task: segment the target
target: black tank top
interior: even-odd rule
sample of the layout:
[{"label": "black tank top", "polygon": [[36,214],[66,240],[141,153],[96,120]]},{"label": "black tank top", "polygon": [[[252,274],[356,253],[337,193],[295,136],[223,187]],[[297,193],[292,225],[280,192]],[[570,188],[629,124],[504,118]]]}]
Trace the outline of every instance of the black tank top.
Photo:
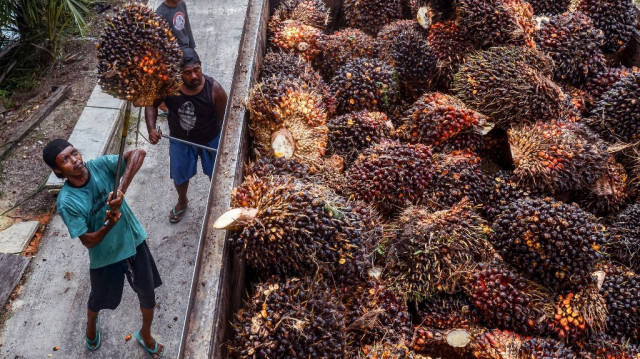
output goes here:
[{"label": "black tank top", "polygon": [[219,119],[215,112],[215,104],[212,94],[214,79],[208,76],[204,75],[205,83],[202,90],[197,94],[192,96],[186,95],[180,91],[180,95],[165,97],[165,104],[168,109],[168,121],[171,136],[200,144],[205,145],[217,136],[221,131],[223,119]]}]

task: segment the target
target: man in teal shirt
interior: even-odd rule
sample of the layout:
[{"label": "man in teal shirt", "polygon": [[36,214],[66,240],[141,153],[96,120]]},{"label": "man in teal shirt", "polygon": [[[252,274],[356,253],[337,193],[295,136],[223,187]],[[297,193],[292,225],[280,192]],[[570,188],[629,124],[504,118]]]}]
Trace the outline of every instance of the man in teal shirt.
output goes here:
[{"label": "man in teal shirt", "polygon": [[125,277],[138,296],[143,319],[142,327],[136,334],[136,338],[151,359],[163,357],[164,348],[152,336],[150,330],[154,314],[155,300],[155,289],[162,283],[154,261],[145,241],[147,234],[124,199],[124,194],[141,166],[145,156],[144,150],[137,149],[124,153],[124,169],[117,194],[113,195],[118,156],[103,156],[85,163],[80,152],[65,140],[57,139],[48,143],[43,150],[43,159],[52,169],[57,176],[66,180],[58,195],[57,209],[67,227],[72,238],[77,238],[89,249],[91,290],[88,302],[86,337],[86,345],[91,350],[97,350],[101,344],[99,325],[99,311],[103,309],[116,309],[121,300]]}]

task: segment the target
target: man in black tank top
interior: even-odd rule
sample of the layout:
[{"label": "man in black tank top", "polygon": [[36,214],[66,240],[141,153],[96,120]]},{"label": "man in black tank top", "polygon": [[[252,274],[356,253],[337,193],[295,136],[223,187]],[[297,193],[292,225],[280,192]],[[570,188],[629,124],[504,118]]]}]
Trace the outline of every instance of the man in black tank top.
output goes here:
[{"label": "man in black tank top", "polygon": [[[217,81],[210,77],[202,74],[201,63],[196,52],[189,48],[183,49],[182,74],[183,85],[180,87],[179,94],[155,100],[154,106],[145,107],[145,115],[149,139],[152,144],[157,144],[161,138],[162,134],[156,127],[157,118],[159,105],[164,102],[168,109],[168,123],[171,136],[191,142],[211,147],[217,149],[226,108],[227,94]],[[196,174],[198,157],[200,157],[203,171],[211,179],[216,156],[216,152],[208,151],[176,141],[170,140],[170,176],[173,180],[178,196],[177,204],[171,209],[169,219],[173,223],[179,222],[187,208],[188,204],[187,192],[190,178]]]}]

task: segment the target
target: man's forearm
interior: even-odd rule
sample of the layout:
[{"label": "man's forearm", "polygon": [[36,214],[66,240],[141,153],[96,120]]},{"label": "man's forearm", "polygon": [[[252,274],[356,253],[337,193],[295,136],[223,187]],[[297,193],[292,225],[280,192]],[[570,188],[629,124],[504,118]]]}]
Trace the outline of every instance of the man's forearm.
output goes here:
[{"label": "man's forearm", "polygon": [[104,240],[110,229],[116,224],[111,223],[106,226],[103,226],[98,230],[94,232],[84,234],[79,237],[83,245],[88,248],[92,248],[94,247]]},{"label": "man's forearm", "polygon": [[147,126],[148,133],[150,133],[155,129],[158,113],[158,108],[154,106],[149,106],[145,107],[145,118]]},{"label": "man's forearm", "polygon": [[120,190],[125,193],[132,181],[134,177],[137,173],[143,164],[146,153],[143,149],[135,149],[124,154],[126,165],[125,170],[121,179]]}]

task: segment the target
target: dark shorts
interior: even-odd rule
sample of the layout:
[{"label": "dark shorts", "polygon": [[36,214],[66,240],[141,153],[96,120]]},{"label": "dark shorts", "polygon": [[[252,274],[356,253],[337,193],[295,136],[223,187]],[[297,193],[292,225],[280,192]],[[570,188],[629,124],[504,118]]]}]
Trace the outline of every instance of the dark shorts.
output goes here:
[{"label": "dark shorts", "polygon": [[156,304],[155,299],[155,288],[159,287],[162,283],[160,276],[145,240],[136,249],[137,251],[135,255],[131,257],[104,267],[90,270],[91,291],[88,302],[88,309],[95,312],[104,309],[116,309],[120,303],[122,297],[125,275],[131,287],[138,296],[140,302],[140,306],[144,308],[154,308]]},{"label": "dark shorts", "polygon": [[[197,173],[197,162],[200,156],[203,172],[211,179],[212,174],[217,152],[206,150],[176,141],[170,139],[170,176],[176,185],[180,185],[185,183]],[[208,143],[208,146],[217,149],[220,137],[220,134]]]}]

